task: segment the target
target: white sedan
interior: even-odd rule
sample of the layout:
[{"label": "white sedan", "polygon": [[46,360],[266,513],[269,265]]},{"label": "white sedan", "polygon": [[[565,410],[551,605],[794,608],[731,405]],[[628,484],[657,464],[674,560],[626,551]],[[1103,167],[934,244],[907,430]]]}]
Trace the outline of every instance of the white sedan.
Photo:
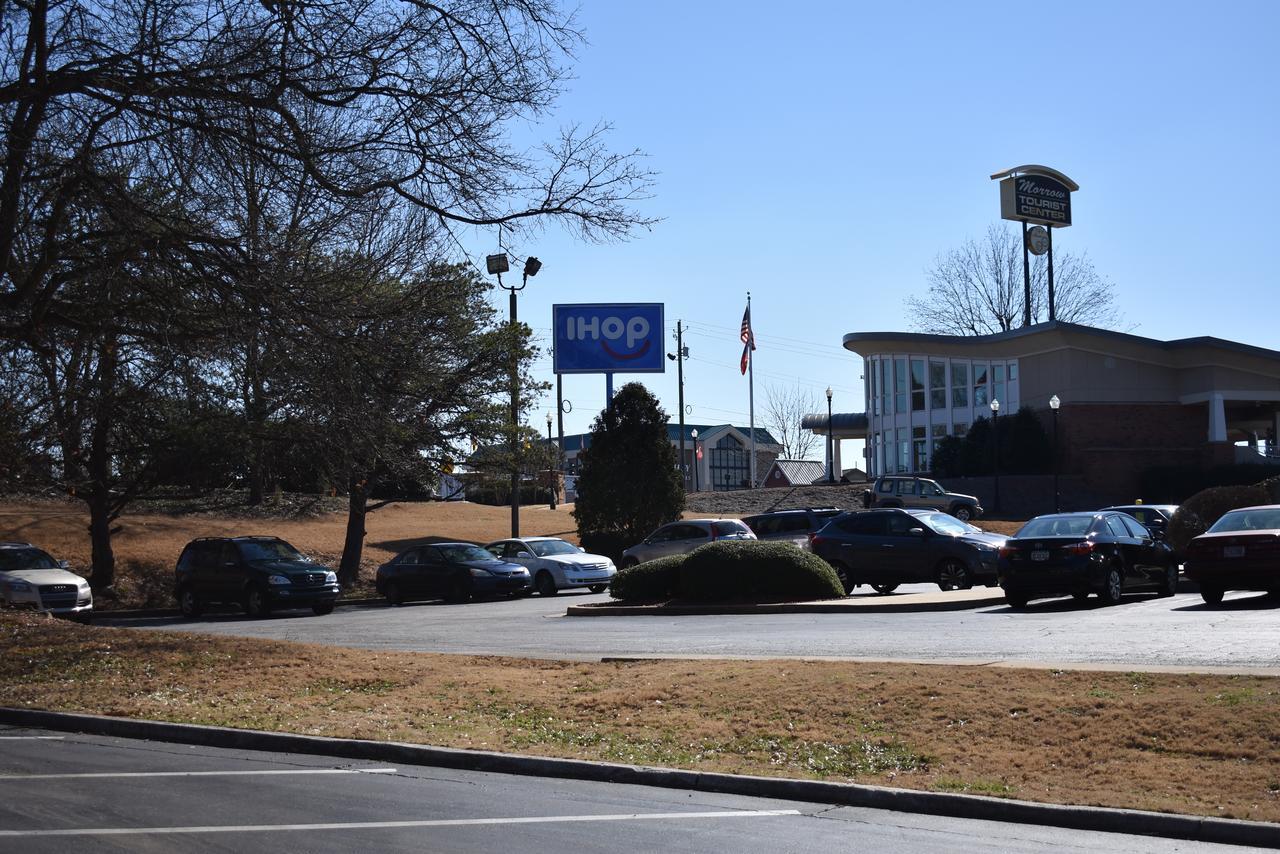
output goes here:
[{"label": "white sedan", "polygon": [[500,559],[525,566],[533,577],[535,588],[540,595],[551,596],[563,589],[586,587],[594,593],[604,592],[616,571],[613,561],[606,556],[586,553],[579,547],[559,538],[547,537],[525,537],[527,538],[501,540],[490,543],[485,548]]},{"label": "white sedan", "polygon": [[87,581],[82,577],[68,571],[66,561],[57,561],[40,549],[26,543],[0,542],[0,605],[31,608],[88,621],[92,614],[93,598]]}]

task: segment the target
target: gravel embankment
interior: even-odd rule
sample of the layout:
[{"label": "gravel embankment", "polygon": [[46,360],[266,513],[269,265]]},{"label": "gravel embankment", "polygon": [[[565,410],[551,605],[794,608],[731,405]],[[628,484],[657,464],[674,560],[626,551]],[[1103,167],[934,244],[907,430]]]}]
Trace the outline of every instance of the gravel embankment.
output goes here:
[{"label": "gravel embankment", "polygon": [[863,491],[869,487],[867,482],[850,484],[818,485],[725,492],[711,492],[689,493],[686,498],[686,511],[716,515],[741,516],[774,510],[832,506],[843,509],[860,509],[863,505]]}]

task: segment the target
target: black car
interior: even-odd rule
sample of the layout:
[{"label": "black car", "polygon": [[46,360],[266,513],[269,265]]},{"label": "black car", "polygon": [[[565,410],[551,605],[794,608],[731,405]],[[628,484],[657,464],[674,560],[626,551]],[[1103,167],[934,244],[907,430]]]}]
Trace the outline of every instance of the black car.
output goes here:
[{"label": "black car", "polygon": [[1177,510],[1179,505],[1154,505],[1136,504],[1105,507],[1099,512],[1118,512],[1125,513],[1136,519],[1158,539],[1164,539],[1167,535],[1168,526]]},{"label": "black car", "polygon": [[395,606],[416,599],[441,598],[451,602],[464,602],[477,595],[529,595],[533,590],[532,577],[526,567],[498,559],[493,554],[477,545],[469,543],[438,543],[410,548],[378,568],[375,582],[376,590]]},{"label": "black car", "polygon": [[274,610],[293,608],[309,608],[317,615],[331,614],[339,593],[337,578],[332,570],[305,557],[284,540],[266,535],[228,538],[203,538],[192,541],[184,549],[177,563],[175,573],[175,594],[184,617],[197,617],[208,603],[239,603],[249,616],[262,617]]},{"label": "black car", "polygon": [[997,557],[1006,537],[984,532],[941,511],[930,510],[879,509],[846,513],[835,518],[811,538],[811,550],[833,566],[847,593],[861,584],[869,584],[877,593],[888,594],[903,583],[936,583],[942,590],[967,589],[979,582],[994,587],[997,582]]},{"label": "black car", "polygon": [[1030,599],[1046,596],[1071,595],[1081,602],[1094,592],[1107,604],[1118,604],[1124,592],[1135,590],[1153,590],[1162,596],[1172,596],[1176,591],[1179,575],[1178,566],[1168,545],[1154,538],[1146,528],[1126,513],[1099,511],[1045,515],[1029,520],[1000,550],[1000,582],[1010,606],[1022,609]]},{"label": "black car", "polygon": [[809,535],[821,529],[833,518],[844,511],[834,506],[773,511],[746,517],[742,520],[755,534],[760,541],[790,542],[803,549],[809,549]]}]

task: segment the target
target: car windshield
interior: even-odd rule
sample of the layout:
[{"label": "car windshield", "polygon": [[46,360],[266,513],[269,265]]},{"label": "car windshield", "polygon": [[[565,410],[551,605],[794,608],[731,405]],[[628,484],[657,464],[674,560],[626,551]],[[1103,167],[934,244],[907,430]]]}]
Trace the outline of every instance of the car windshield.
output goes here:
[{"label": "car windshield", "polygon": [[237,542],[237,546],[243,559],[250,562],[282,560],[297,561],[305,560],[304,556],[288,543],[282,540],[254,540]]},{"label": "car windshield", "polygon": [[448,562],[456,563],[469,562],[493,562],[497,561],[493,554],[478,546],[470,545],[458,545],[441,545],[437,547]]},{"label": "car windshield", "polygon": [[1276,508],[1244,510],[1231,511],[1224,515],[1208,529],[1209,533],[1280,529],[1280,509]]},{"label": "car windshield", "polygon": [[1092,516],[1050,516],[1034,519],[1026,523],[1014,536],[1018,538],[1053,537],[1082,537],[1086,535],[1092,523]]},{"label": "car windshield", "polygon": [[977,533],[982,533],[981,529],[961,521],[947,514],[939,513],[920,514],[918,518],[937,533],[952,535],[959,535]]},{"label": "car windshield", "polygon": [[8,571],[30,569],[54,569],[58,568],[57,562],[47,554],[37,548],[22,548],[18,549],[0,549],[0,571]]},{"label": "car windshield", "polygon": [[541,557],[558,555],[575,554],[579,553],[578,548],[563,540],[554,539],[548,540],[535,541],[528,543],[536,556]]}]

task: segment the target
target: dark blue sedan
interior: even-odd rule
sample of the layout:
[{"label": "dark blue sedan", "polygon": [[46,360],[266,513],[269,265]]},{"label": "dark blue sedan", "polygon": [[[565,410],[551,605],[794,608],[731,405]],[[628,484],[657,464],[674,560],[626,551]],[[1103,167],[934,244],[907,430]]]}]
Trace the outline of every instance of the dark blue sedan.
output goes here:
[{"label": "dark blue sedan", "polygon": [[1095,592],[1106,605],[1118,604],[1125,592],[1132,590],[1153,590],[1162,596],[1172,596],[1176,591],[1180,571],[1169,546],[1155,539],[1143,525],[1126,513],[1100,511],[1046,515],[1029,520],[1000,550],[1000,583],[1010,607],[1021,608],[1035,597],[1071,595],[1080,602]]},{"label": "dark blue sedan", "polygon": [[533,591],[533,580],[525,567],[498,559],[480,546],[468,543],[438,543],[412,547],[378,568],[375,582],[376,590],[395,606],[411,600],[442,598],[451,602],[465,602],[476,596],[505,595],[527,595]]}]

